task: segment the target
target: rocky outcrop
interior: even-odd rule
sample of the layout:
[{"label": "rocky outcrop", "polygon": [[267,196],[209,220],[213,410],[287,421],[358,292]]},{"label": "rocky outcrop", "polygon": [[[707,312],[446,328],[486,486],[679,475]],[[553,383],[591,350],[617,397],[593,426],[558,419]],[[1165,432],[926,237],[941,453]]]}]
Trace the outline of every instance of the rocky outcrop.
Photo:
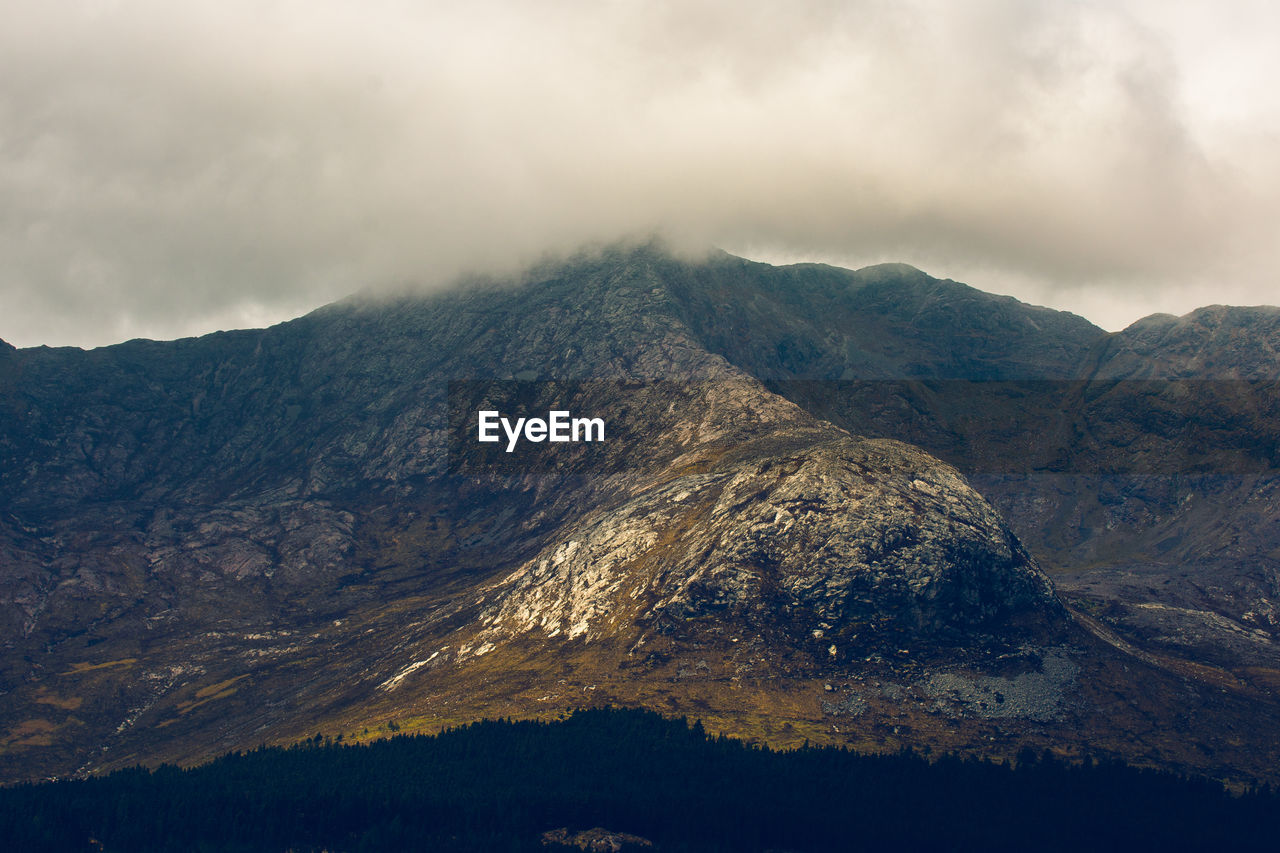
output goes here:
[{"label": "rocky outcrop", "polygon": [[549,848],[568,849],[605,853],[621,853],[654,849],[655,845],[647,839],[631,834],[597,827],[577,832],[570,832],[568,828],[563,827],[545,832],[541,836],[542,845]]},{"label": "rocky outcrop", "polygon": [[699,470],[654,484],[620,506],[586,515],[540,553],[494,587],[480,621],[489,626],[481,638],[490,643],[522,632],[585,640],[629,631],[661,630],[664,624],[720,614],[744,625],[786,623],[798,644],[820,638],[834,660],[865,654],[868,648],[944,642],[973,644],[980,636],[1042,630],[1063,616],[1049,583],[991,508],[953,470],[911,447],[896,442],[846,437],[798,446],[765,440],[742,447]]}]

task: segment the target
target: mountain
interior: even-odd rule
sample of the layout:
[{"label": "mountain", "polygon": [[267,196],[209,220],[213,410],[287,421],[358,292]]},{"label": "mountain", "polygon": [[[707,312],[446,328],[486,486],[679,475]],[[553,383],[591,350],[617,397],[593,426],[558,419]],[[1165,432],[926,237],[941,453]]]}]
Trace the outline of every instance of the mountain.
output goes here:
[{"label": "mountain", "polygon": [[[703,718],[708,728],[781,746],[835,742],[877,752],[911,746],[1009,756],[1026,746],[1106,755],[1236,779],[1273,778],[1280,709],[1274,698],[1274,524],[1274,310],[1210,309],[1177,321],[1156,317],[1113,336],[1072,315],[1024,305],[895,264],[850,271],[815,265],[772,267],[717,253],[691,261],[653,245],[619,246],[530,270],[521,280],[472,282],[446,294],[341,302],[280,326],[171,342],[136,341],[100,349],[0,349],[0,622],[3,626],[0,775],[8,779],[62,776],[160,760],[191,763],[230,749],[324,734],[363,739],[499,716],[555,717],[576,706],[614,703]],[[556,410],[603,422],[603,441],[478,441],[479,412],[548,420]]]},{"label": "mountain", "polygon": [[[1276,492],[1280,450],[1280,309],[1210,306],[1180,318],[1157,314],[1111,335],[1077,318],[993,297],[892,265],[843,274],[850,284],[833,300],[828,286],[799,282],[787,294],[797,304],[822,304],[809,329],[810,350],[800,362],[783,355],[795,350],[781,324],[738,319],[757,330],[749,349],[706,333],[701,340],[810,412],[860,435],[887,436],[910,442],[956,466],[1002,515],[1075,606],[1101,616],[1127,639],[1157,652],[1221,666],[1266,694],[1276,685],[1280,538],[1280,494]],[[844,333],[858,323],[876,328],[856,338]]]}]

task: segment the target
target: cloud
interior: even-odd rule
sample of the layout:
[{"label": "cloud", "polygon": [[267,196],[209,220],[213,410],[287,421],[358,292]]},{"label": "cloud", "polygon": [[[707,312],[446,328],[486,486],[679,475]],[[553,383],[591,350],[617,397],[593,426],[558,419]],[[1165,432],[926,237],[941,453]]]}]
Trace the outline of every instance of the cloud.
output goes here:
[{"label": "cloud", "polygon": [[1148,310],[1186,310],[1203,301],[1266,301],[1275,267],[1280,103],[1265,84],[1278,69],[1258,32],[1276,32],[1277,17],[1265,5],[1241,2],[1206,19],[1193,4],[1001,2],[569,2],[234,2],[69,1],[50,7],[0,0],[6,22],[0,48],[0,336],[15,343],[101,344],[137,335],[167,337],[281,319],[362,288],[415,283],[436,287],[464,270],[510,270],[548,251],[653,231],[769,258],[823,258],[857,263],[892,259],[1059,307],[1089,306],[1113,327]]}]

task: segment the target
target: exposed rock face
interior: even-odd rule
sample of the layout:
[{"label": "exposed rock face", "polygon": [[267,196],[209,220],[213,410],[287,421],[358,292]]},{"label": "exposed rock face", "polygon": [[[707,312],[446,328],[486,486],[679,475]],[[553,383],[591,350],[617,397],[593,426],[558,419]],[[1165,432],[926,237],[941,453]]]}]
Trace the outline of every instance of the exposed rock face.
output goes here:
[{"label": "exposed rock face", "polygon": [[[0,679],[0,773],[5,779],[89,771],[141,761],[196,761],[217,751],[339,730],[353,737],[462,722],[483,715],[553,714],[590,701],[632,703],[714,719],[724,730],[792,745],[807,737],[889,750],[907,744],[1014,751],[1023,743],[1101,749],[1153,761],[1256,776],[1276,762],[1234,731],[1280,732],[1277,709],[1252,680],[1157,657],[1102,606],[1072,620],[1031,555],[1038,546],[1056,570],[1082,556],[1140,555],[1126,535],[1172,556],[1215,552],[1255,566],[1256,585],[1233,586],[1208,607],[1190,577],[1162,607],[1125,610],[1186,627],[1185,611],[1214,611],[1264,668],[1280,590],[1262,595],[1272,563],[1258,560],[1275,500],[1255,421],[1207,421],[1165,385],[1132,410],[1133,386],[1073,382],[1170,341],[1136,335],[1127,348],[1078,317],[1026,306],[893,264],[857,272],[812,266],[774,268],[718,254],[693,264],[648,246],[611,250],[531,272],[525,282],[480,284],[438,297],[338,304],[272,329],[86,351],[0,348]],[[1252,465],[1253,485],[1170,482],[1138,487],[1131,470],[1092,497],[1053,461],[1078,444],[1111,465],[1137,448],[1158,459],[1184,434],[1167,424],[1170,407],[1192,412],[1224,441],[1204,460]],[[526,416],[561,409],[605,420],[607,439],[597,444],[479,444],[473,437],[479,408]],[[1151,586],[1114,572],[1085,590],[1085,575],[1066,575],[1085,604]],[[1228,647],[1171,628],[1179,653]],[[986,489],[1033,548],[1025,548],[979,493]],[[1226,495],[1228,517],[1204,508]],[[1040,464],[1060,479],[1029,479]]]},{"label": "exposed rock face", "polygon": [[526,631],[570,638],[615,635],[632,625],[659,630],[663,624],[723,612],[746,625],[784,621],[793,626],[796,643],[823,636],[833,658],[873,646],[898,647],[910,641],[972,643],[979,634],[1012,629],[1015,618],[1041,629],[1063,615],[1048,582],[990,507],[951,469],[906,444],[844,437],[797,447],[765,442],[736,449],[705,469],[654,485],[620,506],[593,513],[567,528],[565,535],[494,588],[495,602],[483,614],[486,642]]},{"label": "exposed rock face", "polygon": [[632,834],[596,827],[590,829],[572,833],[566,828],[551,830],[542,834],[541,841],[544,846],[563,849],[571,848],[586,851],[601,851],[601,853],[625,853],[625,851],[635,851],[653,849],[655,845],[647,839]]}]

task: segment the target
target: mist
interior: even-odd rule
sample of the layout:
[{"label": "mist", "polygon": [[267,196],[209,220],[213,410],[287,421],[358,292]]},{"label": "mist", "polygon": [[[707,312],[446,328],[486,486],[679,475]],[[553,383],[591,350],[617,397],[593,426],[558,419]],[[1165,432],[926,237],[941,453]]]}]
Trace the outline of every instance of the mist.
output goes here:
[{"label": "mist", "polygon": [[100,345],[138,336],[164,338],[277,322],[359,290],[445,287],[463,272],[508,273],[550,252],[652,234],[773,262],[821,260],[852,266],[891,260],[1079,314],[1112,329],[1155,311],[1182,313],[1201,304],[1274,302],[1280,216],[1280,102],[1274,49],[1280,14],[1264,3],[1119,3],[981,2],[481,2],[468,5],[400,2],[66,2],[50,7],[0,0],[0,254],[0,337],[16,345]]}]

